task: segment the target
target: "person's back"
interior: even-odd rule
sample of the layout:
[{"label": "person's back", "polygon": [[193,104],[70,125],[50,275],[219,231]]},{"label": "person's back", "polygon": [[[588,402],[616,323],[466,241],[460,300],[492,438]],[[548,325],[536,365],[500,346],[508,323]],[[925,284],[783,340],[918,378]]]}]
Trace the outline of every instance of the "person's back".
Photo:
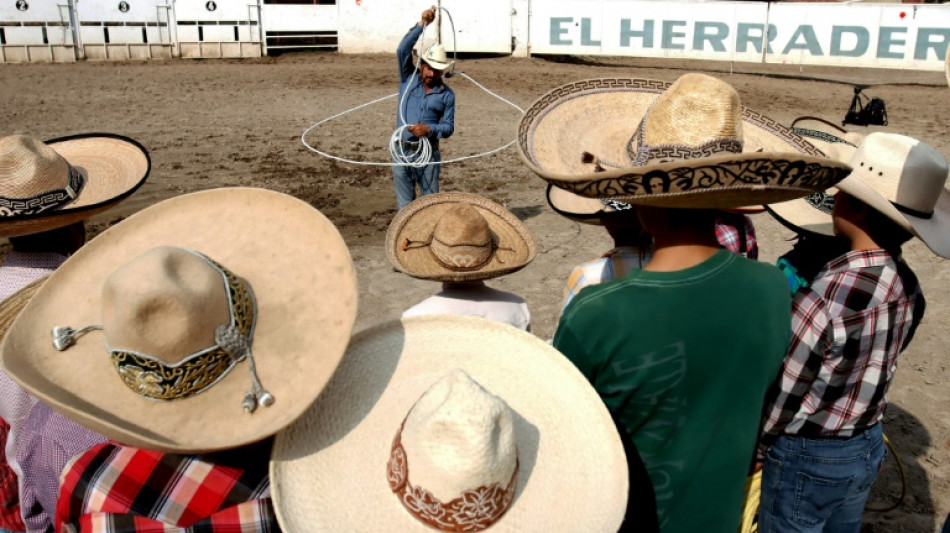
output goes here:
[{"label": "person's back", "polygon": [[656,491],[659,518],[664,531],[691,531],[696,524],[703,524],[706,532],[734,522],[742,505],[742,480],[753,455],[762,398],[781,365],[789,337],[790,301],[782,275],[777,269],[721,250],[700,265],[674,272],[633,271],[625,278],[586,289],[567,307],[554,339],[554,345],[565,353],[592,382],[611,411],[631,434],[649,472]]},{"label": "person's back", "polygon": [[443,283],[443,290],[410,308],[403,313],[403,317],[437,314],[451,314],[480,317],[508,324],[526,331],[530,331],[530,314],[527,304],[523,298],[513,293],[499,290],[489,287],[482,282],[471,282],[469,283]]}]

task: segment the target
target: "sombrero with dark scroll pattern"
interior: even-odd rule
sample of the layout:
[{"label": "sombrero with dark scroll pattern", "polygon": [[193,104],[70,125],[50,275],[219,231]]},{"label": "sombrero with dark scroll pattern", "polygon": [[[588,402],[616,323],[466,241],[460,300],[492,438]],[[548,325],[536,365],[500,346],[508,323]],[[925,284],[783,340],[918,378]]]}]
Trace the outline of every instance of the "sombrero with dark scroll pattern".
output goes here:
[{"label": "sombrero with dark scroll pattern", "polygon": [[44,142],[29,136],[15,135],[0,138],[0,237],[10,237],[44,232],[81,221],[110,208],[130,195],[144,183],[150,171],[150,158],[144,147],[133,139],[118,135],[105,133],[91,133],[58,138]]},{"label": "sombrero with dark scroll pattern", "polygon": [[[797,232],[813,233],[829,236],[834,235],[831,214],[834,204],[834,196],[838,189],[833,187],[823,191],[817,191],[798,199],[770,204],[766,208],[773,217],[787,227]],[[825,153],[827,157],[848,163],[863,139],[861,134],[844,130],[829,122],[816,117],[801,117],[792,122],[792,130],[802,136]]]},{"label": "sombrero with dark scroll pattern", "polygon": [[822,153],[799,136],[762,115],[741,107],[734,89],[718,79],[699,74],[687,74],[673,84],[643,79],[610,79],[588,80],[559,87],[539,99],[526,113],[519,126],[518,143],[521,155],[530,169],[549,182],[583,196],[595,198],[611,197],[637,204],[677,207],[727,208],[790,200],[833,185],[847,174],[849,166],[820,157]]},{"label": "sombrero with dark scroll pattern", "polygon": [[13,323],[0,349],[4,370],[28,391],[64,415],[120,443],[176,453],[200,453],[241,446],[268,437],[295,420],[316,399],[341,360],[355,320],[357,299],[355,271],[345,244],[333,224],[310,205],[288,195],[262,189],[228,188],[192,193],[160,202],[114,225],[80,249],[49,277]]}]

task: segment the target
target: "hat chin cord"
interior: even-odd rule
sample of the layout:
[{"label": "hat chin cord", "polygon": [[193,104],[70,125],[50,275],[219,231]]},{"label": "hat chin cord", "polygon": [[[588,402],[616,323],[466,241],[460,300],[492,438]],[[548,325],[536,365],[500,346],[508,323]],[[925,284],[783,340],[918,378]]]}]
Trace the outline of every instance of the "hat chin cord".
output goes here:
[{"label": "hat chin cord", "polygon": [[[423,53],[422,46],[423,38],[417,42],[419,50],[414,70],[406,86],[407,90],[401,96],[398,108],[400,121],[403,125],[396,129],[390,138],[390,152],[393,162],[381,162],[359,161],[332,155],[318,149],[307,142],[307,137],[311,132],[324,124],[349,113],[378,103],[399,95],[395,93],[363,104],[316,122],[304,131],[300,140],[309,150],[329,159],[350,164],[369,166],[385,166],[394,167],[399,166],[422,167],[432,164],[432,144],[426,136],[420,137],[416,149],[407,148],[403,141],[405,132],[412,126],[406,123],[404,112],[405,98],[409,88],[418,74]],[[450,71],[445,73],[443,77],[448,78],[459,75],[467,79],[484,91],[512,107],[522,115],[524,111],[521,107],[491,91],[464,73],[455,71],[455,61]],[[480,153],[441,161],[437,164],[443,165],[489,155],[503,150],[516,143],[516,138],[495,149]],[[452,29],[453,43],[453,61],[457,59],[456,33],[453,20],[448,10],[438,5],[437,9],[446,14]]]}]

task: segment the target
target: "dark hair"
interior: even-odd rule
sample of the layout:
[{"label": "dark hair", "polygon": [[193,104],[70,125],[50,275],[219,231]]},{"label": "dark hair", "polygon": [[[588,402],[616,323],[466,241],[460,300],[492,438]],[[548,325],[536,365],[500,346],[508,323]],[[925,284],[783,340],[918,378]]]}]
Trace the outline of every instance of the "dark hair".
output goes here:
[{"label": "dark hair", "polygon": [[842,195],[854,210],[864,209],[864,230],[873,241],[879,245],[894,258],[898,258],[901,254],[901,246],[913,237],[913,234],[882,213],[861,200],[850,195]]},{"label": "dark hair", "polygon": [[39,233],[8,238],[14,251],[28,253],[37,253],[50,252],[68,256],[80,248],[85,242],[85,229],[84,222],[80,221],[70,225]]},{"label": "dark hair", "polygon": [[693,228],[714,227],[719,212],[715,209],[683,208],[669,208],[667,211],[667,219],[669,227],[676,230],[688,228]]}]

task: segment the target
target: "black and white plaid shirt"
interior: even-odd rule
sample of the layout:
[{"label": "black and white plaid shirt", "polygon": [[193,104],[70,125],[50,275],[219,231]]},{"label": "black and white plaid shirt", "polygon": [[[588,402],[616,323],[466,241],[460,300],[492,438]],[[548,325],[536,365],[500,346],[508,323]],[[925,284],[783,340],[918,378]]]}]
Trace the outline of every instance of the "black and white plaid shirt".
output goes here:
[{"label": "black and white plaid shirt", "polygon": [[916,277],[905,263],[896,261],[883,250],[850,252],[828,263],[810,286],[798,292],[793,299],[792,336],[783,369],[767,395],[760,452],[764,452],[782,433],[810,437],[849,437],[876,424],[882,418],[886,403],[886,394],[896,368],[897,357],[910,341],[924,310],[925,302]]}]

